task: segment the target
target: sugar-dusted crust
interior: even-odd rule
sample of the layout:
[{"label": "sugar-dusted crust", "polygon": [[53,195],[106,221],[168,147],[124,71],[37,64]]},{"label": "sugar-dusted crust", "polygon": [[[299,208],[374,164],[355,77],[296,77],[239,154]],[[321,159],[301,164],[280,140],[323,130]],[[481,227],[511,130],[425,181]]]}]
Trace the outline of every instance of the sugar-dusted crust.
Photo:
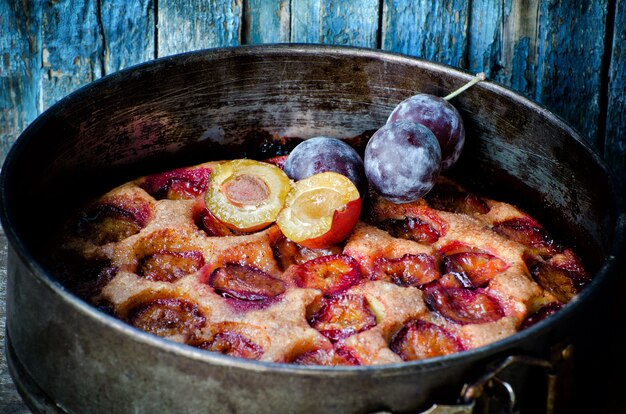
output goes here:
[{"label": "sugar-dusted crust", "polygon": [[[556,244],[536,221],[512,205],[481,198],[442,178],[431,195],[417,202],[399,205],[372,196],[361,220],[344,243],[327,250],[306,249],[287,241],[275,225],[250,234],[239,234],[205,225],[202,197],[213,163],[207,163],[140,179],[119,186],[83,208],[55,241],[60,280],[84,299],[136,327],[179,342],[240,357],[276,362],[378,365],[450,353],[483,346],[506,337],[537,320],[544,309],[556,309],[573,297],[588,280],[580,261],[572,250]],[[358,277],[346,288],[330,293],[302,285],[297,277],[300,267],[314,259],[338,255],[356,260]],[[265,279],[276,292],[266,297],[235,297],[211,285],[217,271],[232,265]],[[343,306],[351,309],[343,315],[350,320],[333,335],[321,329],[325,306]],[[430,271],[428,277],[414,279],[407,275],[415,264]],[[352,330],[351,324],[366,321]]]}]

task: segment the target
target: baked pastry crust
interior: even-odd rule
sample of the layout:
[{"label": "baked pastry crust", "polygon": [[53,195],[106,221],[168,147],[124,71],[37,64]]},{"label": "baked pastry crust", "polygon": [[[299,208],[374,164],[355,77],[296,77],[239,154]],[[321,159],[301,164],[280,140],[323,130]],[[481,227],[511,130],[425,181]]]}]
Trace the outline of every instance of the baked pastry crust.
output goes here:
[{"label": "baked pastry crust", "polygon": [[[204,226],[202,198],[210,172],[217,162],[208,163],[138,179],[115,188],[83,208],[64,228],[55,248],[59,279],[71,290],[89,302],[136,327],[171,340],[240,357],[277,362],[338,365],[350,364],[377,365],[431,357],[483,346],[513,334],[559,309],[590,280],[573,250],[556,244],[539,223],[515,206],[473,195],[446,178],[440,178],[434,190],[425,198],[409,204],[394,204],[372,195],[360,221],[344,244],[321,250],[303,248],[285,239],[276,225],[246,235]],[[352,258],[358,265],[358,278],[347,288],[330,294],[298,284],[297,271],[308,262],[328,257]],[[218,269],[229,269],[266,280],[271,293],[237,298],[210,283]],[[429,271],[413,280],[411,270],[416,264]],[[336,321],[338,309],[342,309],[347,322]],[[329,333],[328,326],[342,328]]]}]

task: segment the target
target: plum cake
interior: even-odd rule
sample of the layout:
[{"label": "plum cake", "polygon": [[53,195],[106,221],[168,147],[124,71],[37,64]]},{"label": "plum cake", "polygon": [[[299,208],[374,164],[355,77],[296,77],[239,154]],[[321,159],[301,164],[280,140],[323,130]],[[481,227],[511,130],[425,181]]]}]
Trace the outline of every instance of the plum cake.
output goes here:
[{"label": "plum cake", "polygon": [[56,244],[57,275],[68,289],[98,308],[143,331],[210,352],[263,361],[316,365],[376,365],[431,358],[480,347],[516,333],[555,313],[591,281],[574,250],[556,241],[539,222],[513,205],[472,194],[448,178],[439,177],[429,194],[412,202],[396,203],[372,193],[361,197],[358,190],[331,173],[313,175],[310,182],[294,181],[281,175],[285,158],[265,162],[245,160],[211,162],[142,177],[124,184],[86,204],[64,228]]}]

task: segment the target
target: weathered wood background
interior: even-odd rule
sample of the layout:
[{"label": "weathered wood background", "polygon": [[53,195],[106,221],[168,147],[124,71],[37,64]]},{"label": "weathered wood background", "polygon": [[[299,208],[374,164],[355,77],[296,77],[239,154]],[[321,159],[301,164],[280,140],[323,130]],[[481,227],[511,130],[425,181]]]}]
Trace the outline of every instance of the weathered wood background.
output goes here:
[{"label": "weathered wood background", "polygon": [[611,165],[622,170],[626,167],[626,54],[623,50],[626,39],[626,0],[438,0],[112,0],[0,0],[0,161],[4,159],[9,147],[23,129],[40,113],[60,98],[84,84],[125,67],[159,57],[195,49],[246,44],[289,42],[323,43],[378,48],[420,57],[476,72],[485,71],[489,78],[512,88],[561,115],[604,155]]}]

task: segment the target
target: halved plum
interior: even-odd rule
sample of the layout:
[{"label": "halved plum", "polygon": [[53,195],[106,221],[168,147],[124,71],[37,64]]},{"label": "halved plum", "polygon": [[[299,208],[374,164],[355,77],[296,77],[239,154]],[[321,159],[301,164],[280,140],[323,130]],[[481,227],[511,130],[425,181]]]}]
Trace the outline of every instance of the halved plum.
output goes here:
[{"label": "halved plum", "polygon": [[209,278],[209,285],[214,288],[217,293],[223,296],[248,301],[261,301],[273,298],[283,293],[286,289],[283,282],[258,269],[245,265],[234,263],[227,263],[213,271]]},{"label": "halved plum", "polygon": [[158,250],[158,251],[145,255],[139,259],[137,269],[137,274],[149,280],[156,281],[174,282],[184,276],[198,271],[204,264],[204,258],[201,252],[193,250],[185,251]]},{"label": "halved plum", "polygon": [[353,230],[359,218],[361,209],[361,198],[358,190],[351,180],[340,174],[333,172],[323,172],[296,182],[286,198],[285,207],[277,217],[277,224],[284,235],[291,240],[303,246],[311,248],[326,248],[345,240]]},{"label": "halved plum", "polygon": [[359,295],[344,294],[346,295],[328,296],[322,298],[320,308],[312,316],[309,322],[311,326],[334,342],[348,337],[355,334],[369,329],[376,325],[376,318],[365,298]]},{"label": "halved plum", "polygon": [[466,251],[445,255],[443,261],[443,265],[445,273],[454,273],[461,280],[467,280],[471,283],[471,287],[485,287],[493,277],[507,269],[509,266],[505,261],[489,253],[478,251]]},{"label": "halved plum", "polygon": [[291,276],[295,283],[298,287],[318,289],[325,295],[335,294],[345,290],[356,283],[360,280],[360,268],[358,262],[353,258],[349,256],[341,254],[335,255],[323,256],[310,260],[296,267],[291,270]]},{"label": "halved plum", "polygon": [[89,300],[100,293],[105,286],[114,278],[120,268],[112,265],[111,260],[107,258],[98,258],[86,259],[75,252],[64,252],[59,256],[54,258],[54,263],[53,268],[61,283],[68,287],[71,291],[82,299]]},{"label": "halved plum", "polygon": [[193,336],[186,344],[205,350],[242,358],[258,360],[264,353],[263,347],[255,342],[250,336],[250,330],[245,324],[233,322],[224,322],[215,324],[210,327],[210,334],[208,337],[202,336]]},{"label": "halved plum", "polygon": [[474,324],[492,322],[504,317],[504,312],[499,302],[481,289],[474,290],[463,288],[449,288],[435,285],[425,287],[425,302],[432,310],[436,311],[449,320],[462,324]]},{"label": "halved plum", "polygon": [[563,304],[559,302],[550,302],[539,309],[535,312],[527,316],[524,320],[520,326],[520,330],[528,328],[554,314],[562,308]]},{"label": "halved plum", "polygon": [[205,232],[210,237],[218,237],[229,236],[235,234],[233,230],[214,216],[206,207],[205,197],[197,197],[192,207],[192,217],[197,227]]},{"label": "halved plum", "polygon": [[90,240],[97,245],[101,245],[113,242],[117,242],[138,233],[144,227],[145,227],[150,219],[152,212],[150,204],[145,200],[133,197],[119,196],[115,196],[97,202],[86,209],[76,223],[76,231],[79,236]]},{"label": "halved plum", "polygon": [[375,260],[374,265],[373,277],[378,280],[382,280],[390,282],[400,286],[411,286],[420,288],[427,284],[436,280],[441,276],[437,268],[435,258],[429,255],[423,254],[406,254],[399,258],[395,258],[391,259],[382,257]]},{"label": "halved plum", "polygon": [[534,279],[538,284],[551,293],[560,301],[564,303],[568,302],[580,292],[591,280],[583,266],[580,260],[571,249],[566,249],[562,252],[553,256],[547,261],[540,261],[531,267],[530,271]]},{"label": "halved plum", "polygon": [[231,161],[215,166],[211,174],[205,200],[207,209],[218,219],[227,226],[235,230],[247,232],[260,230],[268,226],[275,221],[276,217],[283,207],[291,186],[290,180],[282,170],[274,165],[267,163],[245,159]]},{"label": "halved plum", "polygon": [[157,199],[192,199],[202,194],[206,191],[211,169],[204,167],[202,168],[182,168],[169,171],[148,176],[140,183],[140,187]]},{"label": "halved plum", "polygon": [[446,355],[462,351],[464,347],[458,338],[457,338],[444,328],[429,322],[421,320],[413,320],[403,325],[397,333],[393,337],[390,343],[390,349],[397,354],[405,361],[410,361]]},{"label": "halved plum", "polygon": [[436,242],[447,233],[448,224],[440,216],[435,210],[431,209],[424,204],[423,200],[419,200],[415,202],[403,204],[396,204],[386,200],[376,198],[373,204],[370,218],[375,225],[388,232],[394,237],[412,240],[420,243],[431,244]]},{"label": "halved plum", "polygon": [[272,249],[273,255],[282,271],[286,270],[289,266],[302,264],[308,261],[319,257],[340,254],[342,250],[341,245],[335,245],[325,249],[313,249],[302,246],[288,239],[282,234],[274,240],[272,244]]},{"label": "halved plum", "polygon": [[174,298],[158,298],[141,302],[130,309],[126,318],[129,324],[139,329],[159,336],[188,335],[205,324],[206,318],[196,304],[182,299]]},{"label": "halved plum", "polygon": [[439,240],[441,233],[433,227],[433,225],[417,217],[409,217],[400,220],[390,219],[384,221],[379,224],[379,227],[389,232],[392,236],[415,241],[421,243],[432,244]]},{"label": "halved plum", "polygon": [[564,250],[549,234],[541,225],[531,218],[525,216],[521,218],[515,218],[494,224],[493,229],[499,234],[521,244],[530,248],[530,254],[539,256],[544,258],[548,258]]}]

